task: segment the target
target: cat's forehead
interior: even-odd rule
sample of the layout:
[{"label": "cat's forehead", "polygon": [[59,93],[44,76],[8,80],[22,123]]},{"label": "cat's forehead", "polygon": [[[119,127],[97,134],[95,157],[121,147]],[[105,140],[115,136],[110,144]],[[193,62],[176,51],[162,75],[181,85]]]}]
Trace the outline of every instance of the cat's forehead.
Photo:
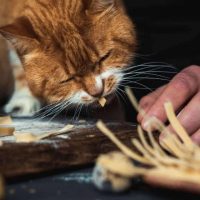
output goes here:
[{"label": "cat's forehead", "polygon": [[86,72],[85,68],[87,65],[87,70],[93,69],[100,59],[105,57],[113,48],[116,54],[111,59],[116,62],[111,66],[121,66],[121,62],[126,63],[123,59],[127,54],[130,54],[130,50],[129,46],[133,46],[134,39],[133,32],[129,31],[133,28],[126,14],[119,8],[121,8],[116,2],[121,1],[119,0],[49,0],[31,0],[26,8],[25,15],[29,20],[33,28],[33,29],[40,38],[42,50],[44,55],[52,56],[56,62],[60,60],[71,74],[77,73],[77,70],[82,70],[80,73]]},{"label": "cat's forehead", "polygon": [[[51,0],[48,1],[44,0],[35,0],[33,1],[28,1],[28,3],[25,11],[25,15],[31,22],[35,30],[42,40],[46,40],[47,36],[51,40],[53,40],[61,46],[63,46],[63,43],[68,43],[68,48],[71,48],[73,44],[73,46],[80,46],[80,48],[85,45],[89,48],[93,48],[99,42],[103,42],[108,31],[111,27],[110,20],[110,16],[114,17],[111,12],[106,13],[105,16],[100,14],[88,14],[90,9],[95,9],[94,2],[98,2],[96,9],[98,9],[100,2],[105,4],[104,0],[66,0],[61,0],[57,1]],[[89,7],[90,2],[94,8]],[[95,51],[95,49],[92,50]]]},{"label": "cat's forehead", "polygon": [[[105,26],[109,21],[110,23],[111,18],[115,18],[118,13],[124,14],[116,3],[121,0],[56,0],[58,1],[52,0],[28,0],[25,9],[24,14],[29,17],[34,24],[39,28],[43,28],[43,33],[51,30],[55,35],[56,30],[67,31],[75,31],[75,30],[83,32],[87,32],[88,29],[95,31],[95,26],[101,26],[99,25]],[[40,24],[40,27],[37,25]],[[98,30],[101,32],[102,30]],[[67,29],[64,28],[67,27]]]}]

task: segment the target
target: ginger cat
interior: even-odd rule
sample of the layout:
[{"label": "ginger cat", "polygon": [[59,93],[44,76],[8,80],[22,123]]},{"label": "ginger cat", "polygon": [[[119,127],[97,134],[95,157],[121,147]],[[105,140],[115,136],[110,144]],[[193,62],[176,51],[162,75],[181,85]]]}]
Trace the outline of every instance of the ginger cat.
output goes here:
[{"label": "ginger cat", "polygon": [[[76,104],[86,105],[95,104],[100,97],[104,97],[109,98],[116,90],[123,77],[123,69],[130,65],[134,55],[136,44],[136,34],[133,24],[127,15],[121,0],[8,0],[0,0],[0,33],[5,39],[9,41],[16,50],[22,64],[24,71],[15,73],[15,90],[11,99],[5,107],[5,111],[9,113],[16,112],[17,115],[30,115],[39,110],[42,104],[56,104],[63,107]],[[2,68],[0,65],[1,70],[6,67],[7,72],[3,71],[4,77],[11,76],[5,80],[0,79],[0,93],[8,80],[12,80],[12,74],[7,60]],[[2,54],[7,51],[5,47],[0,53],[0,59],[2,59]],[[12,81],[9,81],[10,86],[8,91],[12,92]],[[4,43],[1,38],[1,43]]]}]

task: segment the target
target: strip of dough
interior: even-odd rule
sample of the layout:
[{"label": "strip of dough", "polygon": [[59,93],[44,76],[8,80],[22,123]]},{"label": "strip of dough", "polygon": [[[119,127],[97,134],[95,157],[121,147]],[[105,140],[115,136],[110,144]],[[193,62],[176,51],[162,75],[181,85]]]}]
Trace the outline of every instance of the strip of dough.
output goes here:
[{"label": "strip of dough", "polygon": [[4,126],[0,126],[0,137],[11,136],[12,136],[15,130],[15,128],[14,127]]},{"label": "strip of dough", "polygon": [[36,142],[48,137],[62,134],[66,133],[70,131],[74,128],[74,125],[68,125],[66,126],[62,129],[58,131],[54,131],[47,133],[39,135],[35,135],[31,133],[14,133],[16,140],[16,142],[21,143],[27,143]]},{"label": "strip of dough", "polygon": [[13,124],[12,118],[10,116],[6,116],[4,117],[0,117],[0,125],[9,125]]},{"label": "strip of dough", "polygon": [[0,117],[0,137],[11,136],[12,136],[15,130],[15,128],[11,126],[13,123],[12,118],[9,116],[5,116],[7,117]]}]

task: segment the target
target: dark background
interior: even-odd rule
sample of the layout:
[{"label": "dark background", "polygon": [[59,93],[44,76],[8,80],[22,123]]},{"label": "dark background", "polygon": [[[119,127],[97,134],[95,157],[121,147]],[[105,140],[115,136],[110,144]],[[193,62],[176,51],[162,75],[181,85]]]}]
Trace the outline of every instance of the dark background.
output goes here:
[{"label": "dark background", "polygon": [[163,61],[171,64],[176,66],[180,68],[193,64],[200,64],[200,58],[199,54],[200,42],[199,35],[200,37],[200,17],[198,1],[190,0],[124,0],[127,9],[130,16],[134,21],[138,32],[139,46],[138,52],[145,55],[149,55],[148,60],[155,61]]},{"label": "dark background", "polygon": [[[150,62],[162,62],[177,67],[177,72],[186,67],[193,64],[200,64],[200,15],[198,1],[192,0],[124,0],[125,5],[129,15],[135,23],[138,37],[138,44],[137,55],[135,59],[135,65]],[[149,87],[153,90],[162,85],[167,83],[166,81],[150,80],[143,80],[141,83]],[[126,103],[127,116],[129,121],[135,121],[135,114],[130,105]],[[149,90],[133,89],[138,99],[150,92]],[[168,74],[163,74],[170,79],[173,77]],[[138,85],[132,84],[132,88]]]},{"label": "dark background", "polygon": [[[138,55],[135,60],[135,65],[152,61],[155,62],[164,62],[176,66],[178,71],[187,66],[193,64],[200,64],[200,42],[199,38],[200,34],[200,18],[198,1],[174,0],[124,0],[126,6],[129,14],[136,24],[139,44],[137,53]],[[35,200],[58,199],[58,200],[67,199],[73,200],[74,199],[106,200],[111,199],[122,199],[127,200],[132,199],[149,200],[186,199],[199,199],[199,197],[188,193],[178,192],[156,189],[144,188],[140,187],[132,190],[128,193],[117,196],[101,193],[95,190],[92,184],[80,183],[81,175],[87,178],[90,174],[91,170],[79,170],[81,171],[76,171],[74,175],[66,174],[27,181],[10,184],[7,189],[8,199],[16,200],[31,199]],[[148,81],[147,80],[143,82],[149,85],[153,88],[165,83],[166,82]],[[150,91],[144,90],[134,90],[138,98],[148,93]],[[133,115],[131,110],[130,112],[131,105],[126,105],[129,120],[133,120]],[[72,180],[66,182],[60,180],[60,176]]]}]

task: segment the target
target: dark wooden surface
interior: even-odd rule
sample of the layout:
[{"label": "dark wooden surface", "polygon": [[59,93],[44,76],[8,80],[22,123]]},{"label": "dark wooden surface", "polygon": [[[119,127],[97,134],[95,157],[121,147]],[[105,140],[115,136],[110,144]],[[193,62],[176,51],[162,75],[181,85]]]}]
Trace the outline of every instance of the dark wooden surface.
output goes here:
[{"label": "dark wooden surface", "polygon": [[[16,143],[13,137],[6,137],[2,139],[4,144],[0,149],[0,171],[8,181],[6,188],[6,199],[52,199],[66,199],[67,196],[71,199],[80,199],[79,197],[85,196],[88,199],[96,199],[96,197],[103,199],[129,199],[142,199],[146,200],[153,199],[179,199],[184,196],[187,199],[199,199],[199,196],[185,191],[193,191],[187,188],[184,190],[174,190],[160,189],[163,187],[175,189],[171,184],[167,186],[160,183],[155,185],[152,180],[148,181],[148,186],[140,182],[132,188],[131,192],[117,196],[113,195],[109,196],[103,193],[100,193],[95,190],[92,182],[91,169],[84,171],[84,168],[93,163],[99,154],[108,152],[116,149],[115,145],[97,129],[94,122],[80,122],[75,124],[75,129],[70,133],[52,137],[35,143]],[[50,121],[34,121],[31,119],[19,119],[14,121],[17,130],[21,132],[31,132],[36,134],[60,129],[65,126],[69,122],[61,120],[49,122]],[[130,138],[137,138],[136,126],[134,124],[107,122],[108,127],[126,144],[130,146]],[[83,170],[77,171],[78,167]],[[153,189],[150,185],[154,185]]]},{"label": "dark wooden surface", "polygon": [[[0,149],[0,172],[7,178],[14,178],[22,176],[53,171],[63,169],[71,169],[93,163],[99,154],[108,152],[117,149],[96,127],[94,122],[84,122],[75,124],[75,129],[70,133],[52,137],[35,143],[16,143],[13,137],[7,137],[3,138],[4,145]],[[41,122],[25,119],[19,119],[14,122],[17,130],[21,132],[41,133],[54,130],[58,130],[68,123],[67,121],[55,121],[51,122],[45,121],[39,121]],[[107,124],[117,135],[124,143],[129,144],[131,137],[137,137],[135,126],[130,124],[108,123]]]},{"label": "dark wooden surface", "polygon": [[122,194],[114,194],[101,192],[97,190],[94,186],[92,182],[92,168],[85,168],[87,169],[75,170],[68,170],[63,173],[51,175],[43,177],[39,177],[32,179],[23,180],[8,184],[6,188],[6,200],[199,200],[200,196],[184,191],[177,191],[159,188],[155,188],[145,185],[139,181],[134,183],[130,191],[126,192]]}]

